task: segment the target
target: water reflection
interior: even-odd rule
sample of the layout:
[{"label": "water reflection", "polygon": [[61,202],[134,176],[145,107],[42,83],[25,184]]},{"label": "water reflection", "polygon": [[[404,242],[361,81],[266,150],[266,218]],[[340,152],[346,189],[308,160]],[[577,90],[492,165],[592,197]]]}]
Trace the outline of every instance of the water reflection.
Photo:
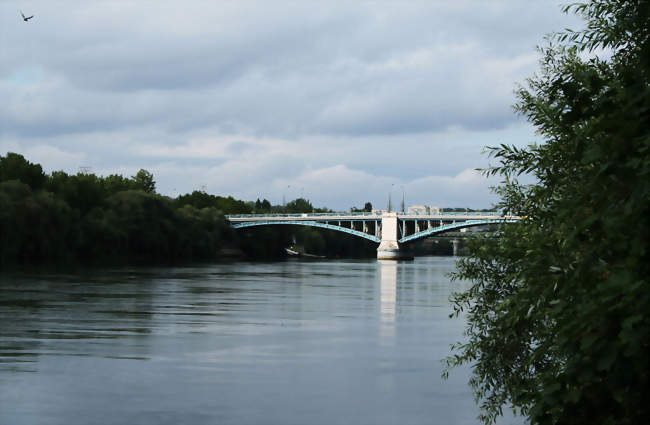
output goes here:
[{"label": "water reflection", "polygon": [[381,321],[390,323],[395,322],[397,289],[397,272],[398,264],[394,261],[379,261],[380,271],[380,286],[381,290],[380,294],[381,310]]},{"label": "water reflection", "polygon": [[395,331],[397,292],[397,279],[398,263],[394,261],[379,260],[380,284],[380,334],[383,345],[390,345],[394,343]]},{"label": "water reflection", "polygon": [[462,323],[449,321],[448,297],[452,287],[445,274],[453,269],[453,259],[419,259],[406,263],[366,261],[296,262],[261,264],[223,264],[192,267],[101,270],[84,275],[0,275],[0,424],[47,423],[73,425],[92,423],[91,417],[105,418],[101,423],[162,423],[189,424],[248,424],[252,423],[313,424],[346,423],[475,424],[476,412],[465,376],[456,374],[445,382],[440,382],[441,359],[448,354],[448,345],[461,337]]}]

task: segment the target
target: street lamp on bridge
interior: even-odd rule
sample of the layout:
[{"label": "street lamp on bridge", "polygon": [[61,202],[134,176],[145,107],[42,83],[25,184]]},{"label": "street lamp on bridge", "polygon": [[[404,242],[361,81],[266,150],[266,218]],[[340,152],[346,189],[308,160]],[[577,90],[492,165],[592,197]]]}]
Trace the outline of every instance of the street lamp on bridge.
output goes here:
[{"label": "street lamp on bridge", "polygon": [[392,190],[395,184],[391,184],[391,187],[389,191],[388,208],[388,212],[391,212],[392,208]]}]

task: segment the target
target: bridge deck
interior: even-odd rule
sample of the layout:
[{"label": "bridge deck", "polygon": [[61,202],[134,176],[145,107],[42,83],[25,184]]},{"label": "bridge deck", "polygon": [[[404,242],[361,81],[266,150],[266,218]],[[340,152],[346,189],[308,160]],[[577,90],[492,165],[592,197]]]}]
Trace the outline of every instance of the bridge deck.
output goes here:
[{"label": "bridge deck", "polygon": [[[373,213],[316,213],[310,214],[306,213],[300,214],[247,214],[227,215],[226,217],[229,221],[234,222],[269,221],[315,221],[367,221],[380,220],[385,214],[378,212]],[[419,214],[407,214],[397,213],[398,220],[416,220],[420,221],[433,220],[457,220],[461,221],[468,220],[492,220],[515,219],[519,217],[509,216],[502,216],[495,212],[444,212],[440,213],[423,215]]]},{"label": "bridge deck", "polygon": [[378,243],[398,246],[398,244],[409,242],[439,233],[457,230],[468,227],[504,223],[511,223],[521,220],[515,216],[502,216],[495,212],[443,212],[432,214],[410,214],[381,211],[383,212],[337,213],[333,212],[327,213],[269,214],[242,214],[225,216],[233,228],[242,228],[269,225],[303,225],[336,230],[371,240]]}]

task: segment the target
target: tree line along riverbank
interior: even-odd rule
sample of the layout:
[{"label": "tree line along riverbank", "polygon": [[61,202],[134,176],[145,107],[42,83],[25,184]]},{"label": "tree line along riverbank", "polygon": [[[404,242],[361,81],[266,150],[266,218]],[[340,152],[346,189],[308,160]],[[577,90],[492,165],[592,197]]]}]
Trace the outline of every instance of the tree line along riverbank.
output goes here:
[{"label": "tree line along riverbank", "polygon": [[154,175],[143,169],[130,178],[119,175],[100,176],[90,173],[69,174],[58,170],[47,175],[40,164],[32,163],[21,155],[12,152],[0,157],[0,265],[79,263],[119,264],[130,263],[172,263],[192,261],[212,261],[218,259],[220,252],[236,252],[251,260],[276,259],[286,256],[285,248],[291,244],[298,245],[307,252],[328,257],[375,257],[376,244],[333,231],[325,231],[299,226],[285,226],[263,227],[240,231],[230,228],[225,219],[226,214],[277,212],[326,212],[326,208],[314,208],[309,201],[300,198],[281,206],[273,206],[267,199],[248,202],[198,191],[171,198],[157,193]]}]

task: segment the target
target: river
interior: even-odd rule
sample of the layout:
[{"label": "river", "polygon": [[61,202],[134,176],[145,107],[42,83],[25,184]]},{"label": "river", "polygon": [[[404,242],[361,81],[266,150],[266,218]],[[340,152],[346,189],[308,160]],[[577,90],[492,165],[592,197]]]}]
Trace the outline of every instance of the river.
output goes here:
[{"label": "river", "polygon": [[442,360],[449,352],[449,345],[462,337],[463,319],[450,319],[449,293],[466,288],[466,282],[451,282],[446,274],[454,269],[454,258],[422,257],[410,262],[349,261],[291,261],[271,263],[233,263],[171,268],[152,267],[93,269],[72,273],[18,272],[0,274],[0,425],[68,424],[279,424],[374,424],[476,424],[478,411],[467,383],[469,369],[453,369],[448,380],[441,380]]}]

